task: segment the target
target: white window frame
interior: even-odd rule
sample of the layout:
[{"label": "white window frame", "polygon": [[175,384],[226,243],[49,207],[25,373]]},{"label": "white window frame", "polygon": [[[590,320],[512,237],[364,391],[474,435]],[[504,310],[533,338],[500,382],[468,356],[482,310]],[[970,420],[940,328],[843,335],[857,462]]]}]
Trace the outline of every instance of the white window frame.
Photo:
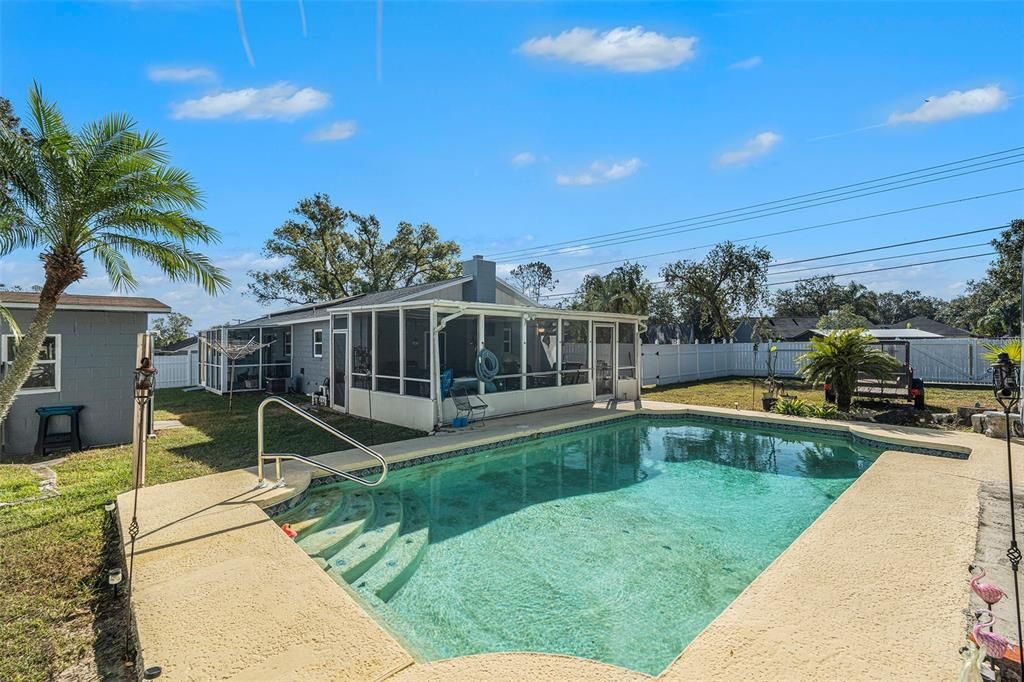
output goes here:
[{"label": "white window frame", "polygon": [[[53,337],[55,340],[55,360],[50,360],[38,361],[34,364],[54,364],[55,368],[54,387],[21,388],[17,391],[17,395],[43,394],[48,393],[56,393],[61,391],[62,340],[62,334],[47,334],[46,337]],[[0,336],[0,342],[2,342],[2,348],[0,348],[0,360],[3,364],[6,373],[7,366],[13,359],[8,356],[9,339],[15,337],[9,334]]]},{"label": "white window frame", "polygon": [[[324,329],[314,329],[312,333],[312,357],[317,358],[323,358],[323,337]],[[319,352],[317,349],[319,345]]]},{"label": "white window frame", "polygon": [[291,329],[289,329],[284,331],[283,342],[283,353],[285,357],[292,358],[292,333]]}]

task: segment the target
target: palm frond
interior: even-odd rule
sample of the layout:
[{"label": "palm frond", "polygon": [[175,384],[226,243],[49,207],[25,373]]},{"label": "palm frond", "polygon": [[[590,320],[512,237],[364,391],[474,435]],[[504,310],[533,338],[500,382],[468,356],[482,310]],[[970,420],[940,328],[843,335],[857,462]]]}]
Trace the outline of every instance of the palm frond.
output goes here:
[{"label": "palm frond", "polygon": [[159,267],[168,278],[174,281],[192,281],[211,294],[217,294],[230,288],[230,279],[208,257],[190,249],[182,243],[166,241],[154,241],[126,235],[107,232],[97,236],[99,240],[106,243],[111,248],[127,251],[130,255],[150,261]]},{"label": "palm frond", "polygon": [[103,267],[114,289],[120,291],[136,289],[137,282],[127,261],[121,253],[105,242],[97,242],[92,252]]}]

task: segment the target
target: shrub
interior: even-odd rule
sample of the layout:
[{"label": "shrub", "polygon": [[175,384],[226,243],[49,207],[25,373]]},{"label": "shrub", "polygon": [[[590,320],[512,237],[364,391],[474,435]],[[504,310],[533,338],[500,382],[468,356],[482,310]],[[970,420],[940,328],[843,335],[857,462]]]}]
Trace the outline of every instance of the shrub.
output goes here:
[{"label": "shrub", "polygon": [[776,403],[773,408],[773,412],[780,414],[792,416],[807,416],[811,407],[809,403],[799,398],[786,399]]},{"label": "shrub", "polygon": [[863,329],[849,329],[832,332],[823,337],[811,339],[811,350],[796,359],[800,366],[799,373],[806,382],[813,384],[830,384],[835,393],[838,410],[845,412],[849,411],[858,375],[862,373],[875,378],[883,378],[902,369],[902,364],[879,348],[869,345],[875,340]]},{"label": "shrub", "polygon": [[808,404],[808,416],[825,419],[834,419],[838,417],[838,409],[834,404],[828,403],[823,403],[820,405]]}]

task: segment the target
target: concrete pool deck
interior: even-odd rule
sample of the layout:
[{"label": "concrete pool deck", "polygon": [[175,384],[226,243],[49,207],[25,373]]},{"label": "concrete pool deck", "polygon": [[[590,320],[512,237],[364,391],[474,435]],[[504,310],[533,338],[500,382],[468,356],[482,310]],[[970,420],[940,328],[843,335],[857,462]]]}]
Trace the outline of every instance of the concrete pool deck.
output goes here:
[{"label": "concrete pool deck", "polygon": [[[976,434],[791,418],[763,413],[643,401],[643,410],[736,418],[853,432],[867,438],[971,454],[964,460],[888,450],[721,613],[659,677],[669,680],[726,679],[952,679],[958,668],[957,650],[964,640],[968,594],[966,565],[974,558],[981,481],[1006,479],[1004,443]],[[135,548],[134,607],[142,661],[163,667],[162,679],[219,679],[442,680],[546,679],[643,680],[651,677],[593,661],[538,653],[485,654],[429,663],[417,661],[278,528],[262,509],[301,493],[312,479],[308,467],[287,463],[284,488],[254,491],[255,469],[233,471],[141,489],[139,496],[140,533]],[[377,446],[390,463],[619,417],[639,406],[627,403],[614,406],[584,405],[491,420],[483,428]],[[348,451],[317,458],[333,466],[359,468],[369,463]],[[124,493],[118,506],[122,530],[130,523],[131,493]],[[1024,481],[1024,448],[1016,446],[1019,478]]]}]

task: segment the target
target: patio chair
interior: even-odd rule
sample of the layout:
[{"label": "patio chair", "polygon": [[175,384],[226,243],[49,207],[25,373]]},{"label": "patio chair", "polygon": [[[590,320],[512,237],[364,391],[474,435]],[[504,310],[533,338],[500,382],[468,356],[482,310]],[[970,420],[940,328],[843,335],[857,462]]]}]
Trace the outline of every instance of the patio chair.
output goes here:
[{"label": "patio chair", "polygon": [[480,421],[485,424],[486,413],[488,406],[478,395],[470,394],[465,387],[453,387],[450,391],[450,395],[456,408],[456,417],[465,416],[468,422],[472,422],[474,416],[478,411],[481,415]]}]

